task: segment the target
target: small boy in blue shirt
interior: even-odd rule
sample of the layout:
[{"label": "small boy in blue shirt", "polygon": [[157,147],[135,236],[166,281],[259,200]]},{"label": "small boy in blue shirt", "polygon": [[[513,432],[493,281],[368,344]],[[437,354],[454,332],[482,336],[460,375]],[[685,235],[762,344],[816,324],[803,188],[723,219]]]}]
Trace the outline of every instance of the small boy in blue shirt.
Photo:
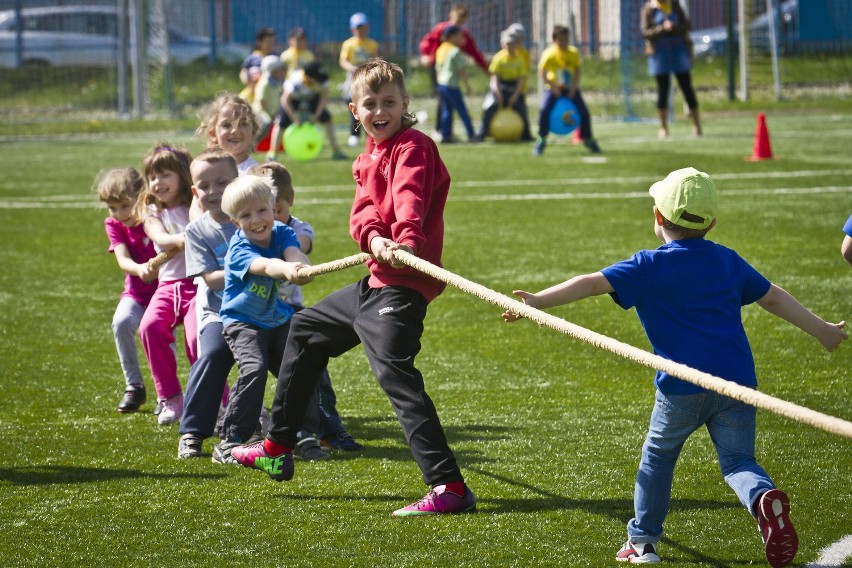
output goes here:
[{"label": "small boy in blue shirt", "polygon": [[852,266],[852,215],[850,215],[843,228],[845,236],[841,244],[841,253],[845,260]]},{"label": "small boy in blue shirt", "polygon": [[[754,302],[812,335],[830,352],[848,337],[843,331],[846,322],[831,324],[811,313],[787,292],[769,282],[734,251],[703,238],[716,223],[717,196],[714,183],[707,174],[690,167],[674,171],[649,189],[654,201],[655,234],[665,244],[653,251],[642,251],[599,272],[577,276],[536,294],[514,291],[528,306],[543,309],[607,293],[624,309],[635,307],[655,354],[748,387],[757,388],[753,357],[741,319],[741,307]],[[657,544],[663,534],[663,522],[669,510],[673,473],[681,448],[692,432],[706,425],[716,449],[723,476],[741,502],[756,519],[764,541],[767,560],[775,568],[788,565],[797,553],[798,537],[789,517],[790,501],[755,460],[756,408],[658,371],[655,378],[657,394],[635,484],[635,516],[627,525],[628,539],[615,559],[635,563],[658,563]],[[521,318],[509,310],[502,317],[510,322]]]},{"label": "small boy in blue shirt", "polygon": [[228,407],[223,421],[222,436],[229,446],[249,441],[256,433],[262,406],[268,372],[278,373],[294,308],[278,297],[279,281],[286,280],[300,285],[309,283],[313,278],[298,276],[298,270],[310,264],[308,258],[302,253],[294,231],[286,225],[274,220],[273,192],[268,179],[246,174],[229,184],[222,197],[222,207],[239,229],[232,238],[225,259],[225,285],[220,313],[226,339],[239,366],[239,376],[231,391]]}]

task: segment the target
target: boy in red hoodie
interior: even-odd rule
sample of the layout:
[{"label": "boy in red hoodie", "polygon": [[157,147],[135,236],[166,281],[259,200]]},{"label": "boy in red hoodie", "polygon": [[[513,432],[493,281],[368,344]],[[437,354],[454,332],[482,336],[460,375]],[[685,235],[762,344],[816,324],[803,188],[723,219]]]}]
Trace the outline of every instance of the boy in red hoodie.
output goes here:
[{"label": "boy in red hoodie", "polygon": [[425,391],[423,377],[413,364],[417,355],[428,303],[445,289],[443,283],[399,262],[393,252],[401,249],[440,266],[443,241],[443,212],[451,180],[432,139],[411,127],[417,121],[409,112],[403,73],[398,66],[375,58],[353,71],[349,109],[368,135],[366,151],[353,162],[356,193],[350,219],[350,234],[372,258],[368,260],[369,276],[332,294],[293,317],[272,408],[272,426],[265,441],[232,449],[232,455],[243,465],[265,471],[276,481],[292,479],[294,472],[292,450],[312,393],[328,360],[362,344],[377,379],[394,408],[412,452],[430,491],[419,501],[393,512],[395,517],[476,511],[475,494],[467,487],[448,443],[434,406]]}]

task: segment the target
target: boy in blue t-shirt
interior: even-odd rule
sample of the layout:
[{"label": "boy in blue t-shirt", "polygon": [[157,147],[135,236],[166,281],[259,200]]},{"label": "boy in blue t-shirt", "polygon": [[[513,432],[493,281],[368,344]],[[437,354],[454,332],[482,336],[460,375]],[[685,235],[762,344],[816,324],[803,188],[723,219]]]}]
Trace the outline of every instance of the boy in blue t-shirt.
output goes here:
[{"label": "boy in blue t-shirt", "polygon": [[[741,307],[754,302],[817,338],[829,352],[848,337],[843,331],[846,322],[831,324],[812,314],[786,291],[770,283],[734,251],[703,238],[716,223],[716,188],[709,175],[691,168],[674,171],[649,189],[654,201],[655,235],[666,244],[653,251],[642,251],[599,272],[577,276],[536,294],[514,291],[528,306],[543,309],[607,293],[624,309],[635,307],[655,354],[748,387],[757,387],[753,358],[741,319]],[[767,559],[773,567],[785,566],[793,561],[798,545],[797,534],[789,519],[789,500],[754,459],[756,408],[658,371],[655,378],[657,394],[635,484],[635,516],[627,525],[628,539],[615,559],[635,563],[660,562],[656,547],[663,534],[663,522],[669,509],[674,467],[685,440],[698,428],[706,425],[716,449],[723,475],[742,503],[757,520],[764,541]],[[508,310],[502,317],[510,322],[521,318]]]},{"label": "boy in blue t-shirt", "polygon": [[843,226],[843,231],[846,235],[841,244],[841,252],[845,260],[852,266],[852,214]]},{"label": "boy in blue t-shirt", "polygon": [[225,337],[239,366],[239,376],[231,391],[228,407],[223,421],[222,436],[229,445],[248,441],[255,435],[262,407],[267,373],[278,374],[294,308],[280,299],[278,293],[279,281],[286,280],[300,285],[309,283],[313,278],[298,276],[298,270],[311,263],[301,251],[294,231],[286,225],[274,220],[274,205],[272,189],[267,179],[247,174],[228,185],[222,199],[222,207],[239,229],[232,238],[225,259],[225,284],[220,312]]}]

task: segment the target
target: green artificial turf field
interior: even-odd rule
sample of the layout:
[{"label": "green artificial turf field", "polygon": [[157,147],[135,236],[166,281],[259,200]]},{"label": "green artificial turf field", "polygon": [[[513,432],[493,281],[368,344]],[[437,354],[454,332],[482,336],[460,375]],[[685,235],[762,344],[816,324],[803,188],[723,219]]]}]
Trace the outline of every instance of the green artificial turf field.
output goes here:
[{"label": "green artificial turf field", "polygon": [[[205,441],[205,459],[177,460],[177,426],[159,427],[152,413],[153,384],[147,376],[149,401],[138,414],[122,415],[114,411],[124,386],[109,326],[124,279],[108,250],[102,217],[90,185],[101,168],[139,164],[146,150],[159,138],[200,150],[189,132],[115,134],[5,139],[0,164],[0,431],[5,448],[0,457],[0,560],[4,566],[612,566],[632,512],[633,482],[653,400],[653,371],[530,322],[502,323],[499,309],[451,287],[430,306],[419,364],[465,476],[479,498],[477,514],[436,518],[392,519],[391,511],[421,497],[425,489],[386,398],[375,383],[360,347],[332,362],[330,371],[346,427],[367,448],[358,456],[336,454],[326,462],[298,462],[294,481],[278,484],[259,472],[210,463],[211,440]],[[779,112],[767,114],[775,160],[751,162],[755,115],[706,115],[704,138],[694,139],[682,117],[672,127],[672,138],[659,142],[654,123],[596,122],[603,159],[591,161],[584,148],[553,139],[544,156],[534,160],[529,144],[450,145],[440,149],[454,182],[446,209],[445,268],[506,295],[517,288],[535,291],[581,273],[595,271],[642,248],[656,248],[648,187],[671,170],[691,165],[715,176],[720,193],[718,225],[708,237],[733,249],[827,321],[851,320],[852,268],[840,257],[841,227],[852,211],[849,152],[852,113]],[[815,563],[823,549],[852,533],[852,441],[762,410],[758,414],[758,460],[789,495],[801,543],[796,565]],[[766,565],[755,523],[722,480],[709,436],[702,430],[687,443],[675,473],[673,503],[659,551],[664,561],[681,567]],[[849,421],[851,343],[828,355],[813,338],[753,305],[742,310],[763,392]],[[353,191],[350,163],[330,161],[327,152],[308,163],[288,162],[296,187],[294,214],[311,222],[318,233],[312,260],[322,263],[358,252],[348,233],[348,213]],[[601,297],[550,310],[571,322],[644,349],[650,348],[635,314]],[[318,278],[304,290],[308,304],[367,273],[361,266]],[[188,363],[180,356],[180,375],[185,385]],[[269,379],[267,404],[275,384]]]}]

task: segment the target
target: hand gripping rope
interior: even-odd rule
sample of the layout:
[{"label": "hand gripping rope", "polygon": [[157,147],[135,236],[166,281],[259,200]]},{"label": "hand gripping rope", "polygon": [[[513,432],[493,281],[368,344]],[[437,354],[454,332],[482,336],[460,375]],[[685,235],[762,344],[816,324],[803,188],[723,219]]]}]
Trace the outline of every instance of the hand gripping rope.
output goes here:
[{"label": "hand gripping rope", "polygon": [[166,262],[176,256],[180,249],[175,248],[170,250],[164,251],[159,253],[148,261],[148,268],[152,270],[159,267]]},{"label": "hand gripping rope", "polygon": [[[555,330],[656,370],[660,370],[707,389],[751,405],[841,436],[852,438],[852,422],[848,421],[788,402],[733,382],[664,358],[571,323],[466,279],[404,251],[397,250],[393,253],[399,261],[434,278],[456,287],[465,292]],[[365,252],[338,260],[305,268],[298,271],[302,275],[314,276],[358,265],[370,258]]]}]

